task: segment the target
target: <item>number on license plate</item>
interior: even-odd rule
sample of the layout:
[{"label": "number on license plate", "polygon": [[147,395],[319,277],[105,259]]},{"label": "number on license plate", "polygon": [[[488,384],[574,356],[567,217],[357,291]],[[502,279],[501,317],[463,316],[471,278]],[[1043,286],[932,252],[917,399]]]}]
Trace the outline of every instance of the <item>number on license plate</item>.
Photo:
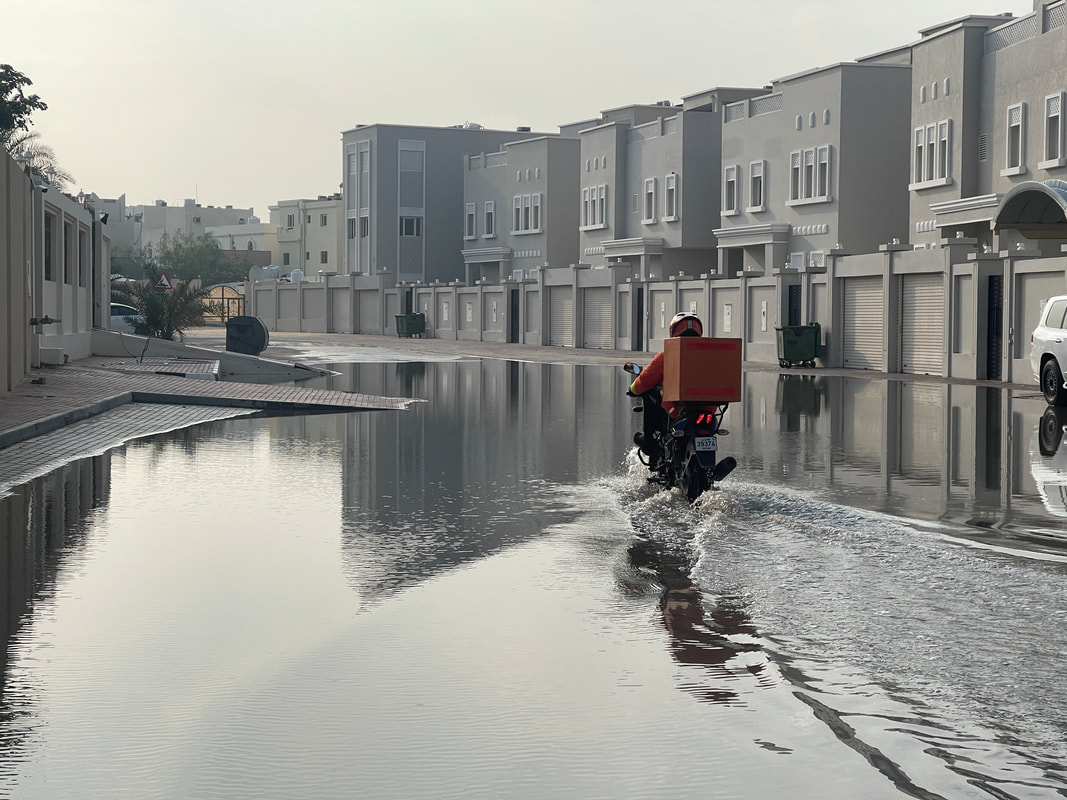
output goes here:
[{"label": "number on license plate", "polygon": [[713,451],[717,450],[717,436],[707,436],[705,437],[695,437],[695,449],[698,451]]}]

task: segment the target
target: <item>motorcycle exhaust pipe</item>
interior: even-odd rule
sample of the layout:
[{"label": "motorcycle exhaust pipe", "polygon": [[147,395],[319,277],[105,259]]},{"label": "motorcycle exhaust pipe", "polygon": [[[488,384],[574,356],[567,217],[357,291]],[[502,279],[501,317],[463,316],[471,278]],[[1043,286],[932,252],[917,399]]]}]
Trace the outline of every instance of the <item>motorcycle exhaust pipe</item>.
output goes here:
[{"label": "motorcycle exhaust pipe", "polygon": [[712,477],[715,482],[720,482],[732,472],[737,466],[736,460],[732,457],[728,456],[717,463],[712,472]]}]

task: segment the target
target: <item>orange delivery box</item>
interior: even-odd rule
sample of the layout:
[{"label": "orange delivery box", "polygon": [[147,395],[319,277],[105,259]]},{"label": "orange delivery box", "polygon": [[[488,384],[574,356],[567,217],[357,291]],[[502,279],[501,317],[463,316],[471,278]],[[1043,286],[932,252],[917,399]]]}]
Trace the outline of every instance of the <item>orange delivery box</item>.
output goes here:
[{"label": "orange delivery box", "polygon": [[741,401],[741,338],[680,337],[666,339],[664,343],[664,368],[662,397],[664,401],[677,402],[727,403]]}]

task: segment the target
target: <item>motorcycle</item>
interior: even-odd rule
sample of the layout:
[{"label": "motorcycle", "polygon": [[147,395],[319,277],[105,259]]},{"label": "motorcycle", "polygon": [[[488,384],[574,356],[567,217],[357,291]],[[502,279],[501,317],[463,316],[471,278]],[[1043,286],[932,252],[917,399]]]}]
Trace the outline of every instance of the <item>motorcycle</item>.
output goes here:
[{"label": "motorcycle", "polygon": [[[732,457],[718,458],[719,437],[730,435],[729,431],[721,426],[728,404],[677,403],[674,408],[674,416],[668,416],[661,404],[660,391],[654,390],[640,395],[642,405],[633,407],[634,412],[644,414],[644,430],[649,432],[650,441],[645,442],[643,433],[635,434],[634,440],[638,447],[638,458],[651,472],[648,482],[659,484],[669,489],[677,487],[683,490],[688,501],[693,502],[704,492],[715,488],[715,484],[725,479],[736,466],[736,460]],[[622,369],[635,376],[641,372],[641,366],[628,362]]]}]

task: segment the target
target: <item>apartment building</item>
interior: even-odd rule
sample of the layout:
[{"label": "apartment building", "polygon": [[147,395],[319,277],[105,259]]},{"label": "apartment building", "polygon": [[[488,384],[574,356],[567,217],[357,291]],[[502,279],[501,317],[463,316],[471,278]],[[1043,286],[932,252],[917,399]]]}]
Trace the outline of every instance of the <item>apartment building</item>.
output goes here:
[{"label": "apartment building", "polygon": [[577,138],[541,136],[506,144],[496,152],[465,156],[463,162],[463,243],[464,279],[469,286],[481,281],[500,283],[510,278],[528,279],[535,269],[546,265],[565,267],[578,261],[578,170],[580,143]]},{"label": "apartment building", "polygon": [[1024,251],[1034,255],[1059,256],[1061,243],[1067,237],[1062,222],[1067,173],[1063,117],[1067,75],[1067,3],[1034,1],[1033,12],[1014,19],[1011,14],[966,17],[920,31],[921,39],[912,46],[913,56],[910,204],[913,242],[930,248],[947,239],[973,239],[984,251]]},{"label": "apartment building", "polygon": [[112,235],[112,244],[115,249],[156,249],[163,235],[181,232],[196,236],[203,235],[209,227],[242,225],[255,220],[252,208],[235,208],[231,205],[223,206],[201,205],[194,199],[185,199],[182,205],[169,205],[165,200],[158,200],[152,205],[127,205],[125,193],[118,198],[93,198],[94,205],[100,212],[108,215],[109,230]]},{"label": "apartment building", "polygon": [[346,221],[345,271],[367,276],[388,275],[396,282],[454,281],[464,277],[464,156],[498,151],[503,145],[516,140],[516,132],[487,130],[476,124],[469,123],[447,128],[380,124],[361,125],[342,133],[343,192]]},{"label": "apartment building", "polygon": [[718,273],[729,278],[745,274],[769,274],[777,268],[823,267],[830,252],[875,253],[881,244],[907,238],[908,218],[907,191],[910,67],[906,50],[866,62],[836,64],[775,80],[767,94],[727,105],[722,113],[721,226],[714,232],[718,239]]},{"label": "apartment building", "polygon": [[287,275],[298,268],[307,278],[345,273],[344,246],[345,214],[343,197],[339,192],[329,196],[321,195],[314,199],[298,199],[282,201],[269,207],[271,224],[275,226],[277,233],[277,259],[271,262],[282,267],[282,274]]},{"label": "apartment building", "polygon": [[653,105],[635,105],[603,111],[601,117],[581,130],[580,180],[581,202],[579,226],[582,262],[595,267],[610,265],[629,267],[634,278],[657,279],[680,273],[694,275],[714,269],[716,263],[714,230],[719,218],[720,127],[723,104],[762,93],[764,89],[736,89],[716,88],[683,99],[681,107],[666,101]]}]

